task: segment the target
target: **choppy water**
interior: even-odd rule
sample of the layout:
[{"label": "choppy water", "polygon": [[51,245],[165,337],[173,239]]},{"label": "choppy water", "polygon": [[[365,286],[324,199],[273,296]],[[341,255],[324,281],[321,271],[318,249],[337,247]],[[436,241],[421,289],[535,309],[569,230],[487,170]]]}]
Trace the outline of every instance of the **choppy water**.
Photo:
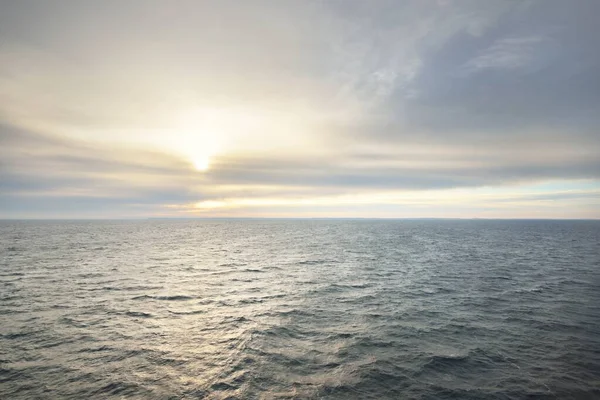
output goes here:
[{"label": "choppy water", "polygon": [[204,398],[445,399],[600,398],[600,221],[474,221],[198,220],[190,221],[0,222],[0,399],[59,398]]}]

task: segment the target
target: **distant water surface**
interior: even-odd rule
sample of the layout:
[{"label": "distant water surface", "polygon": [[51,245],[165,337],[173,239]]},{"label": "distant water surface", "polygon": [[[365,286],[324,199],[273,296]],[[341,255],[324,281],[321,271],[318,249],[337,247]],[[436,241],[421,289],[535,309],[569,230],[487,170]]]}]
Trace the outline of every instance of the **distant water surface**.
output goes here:
[{"label": "distant water surface", "polygon": [[97,398],[156,399],[267,399],[286,398],[363,399],[600,399],[600,221],[388,220],[157,220],[153,221],[0,222],[0,399],[74,399]]}]

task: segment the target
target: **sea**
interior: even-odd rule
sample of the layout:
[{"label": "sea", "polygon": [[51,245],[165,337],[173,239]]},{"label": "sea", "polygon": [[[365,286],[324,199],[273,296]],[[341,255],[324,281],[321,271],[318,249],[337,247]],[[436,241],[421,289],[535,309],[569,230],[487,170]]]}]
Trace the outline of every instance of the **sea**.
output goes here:
[{"label": "sea", "polygon": [[73,221],[0,221],[0,399],[600,399],[600,221],[534,220],[496,220],[192,219],[188,220]]}]

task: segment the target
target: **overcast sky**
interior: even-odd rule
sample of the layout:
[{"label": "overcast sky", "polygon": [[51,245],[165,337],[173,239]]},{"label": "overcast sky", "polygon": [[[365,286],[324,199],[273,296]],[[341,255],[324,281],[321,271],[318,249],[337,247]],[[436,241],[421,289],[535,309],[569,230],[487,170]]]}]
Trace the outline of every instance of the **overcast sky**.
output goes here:
[{"label": "overcast sky", "polygon": [[440,0],[340,1],[280,0],[262,1],[0,0],[0,218],[106,218],[167,216],[587,218],[600,218],[600,0]]}]

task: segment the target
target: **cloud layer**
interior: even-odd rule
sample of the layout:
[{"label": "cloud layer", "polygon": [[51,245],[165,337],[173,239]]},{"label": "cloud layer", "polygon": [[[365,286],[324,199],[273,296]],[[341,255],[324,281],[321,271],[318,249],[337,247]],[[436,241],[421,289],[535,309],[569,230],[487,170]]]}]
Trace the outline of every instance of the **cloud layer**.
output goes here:
[{"label": "cloud layer", "polygon": [[[0,217],[125,217],[205,215],[234,216],[519,217],[600,218],[600,103],[600,52],[595,42],[600,4],[593,0],[496,1],[331,1],[165,2],[153,1],[64,1],[57,3],[0,1]],[[193,164],[209,163],[207,171],[194,170]]]}]

